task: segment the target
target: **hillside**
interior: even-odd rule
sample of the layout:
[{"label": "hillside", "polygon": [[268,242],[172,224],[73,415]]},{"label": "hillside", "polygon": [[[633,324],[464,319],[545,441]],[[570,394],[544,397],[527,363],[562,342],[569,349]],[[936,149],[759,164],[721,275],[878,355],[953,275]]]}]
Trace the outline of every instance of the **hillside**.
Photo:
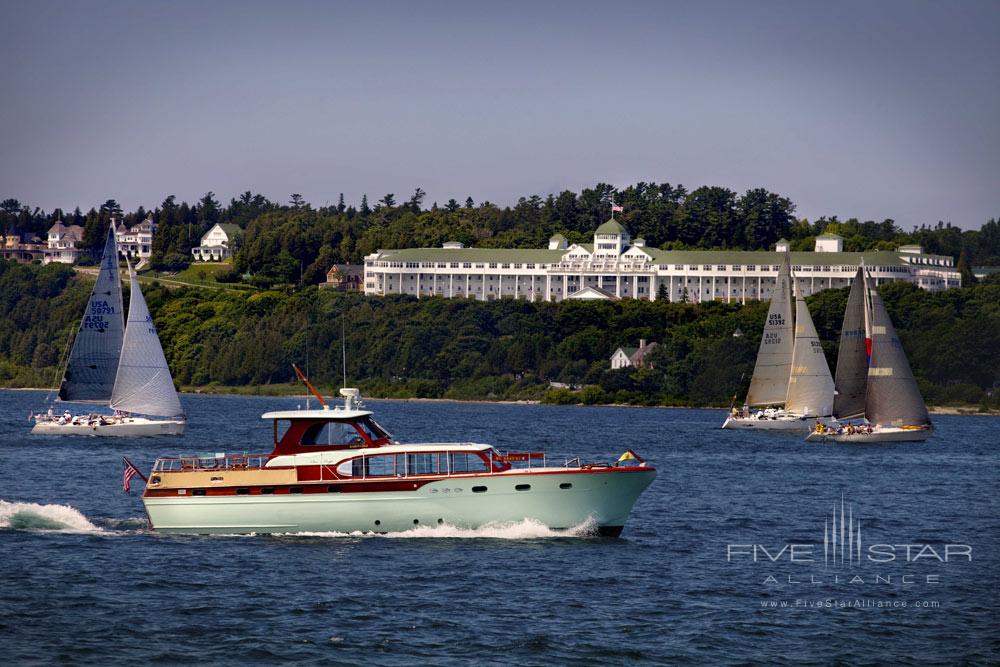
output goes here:
[{"label": "hillside", "polygon": [[[642,301],[545,303],[368,297],[308,287],[297,291],[229,292],[192,288],[167,288],[154,283],[144,289],[177,383],[186,387],[235,387],[294,383],[291,362],[306,366],[317,383],[331,388],[340,385],[342,328],[346,334],[348,380],[374,396],[474,399],[542,399],[559,402],[620,403],[678,405],[724,405],[747,388],[767,304],[684,304]],[[994,389],[1000,378],[1000,279],[969,287],[931,294],[902,282],[880,289],[929,404],[1000,405]],[[46,386],[52,383],[91,286],[65,265],[27,266],[0,262],[0,387]],[[833,368],[846,290],[828,290],[807,299],[829,360]],[[611,371],[608,357],[620,345],[636,345],[640,338],[658,342],[652,369]],[[549,389],[549,382],[586,386],[580,393]]]}]

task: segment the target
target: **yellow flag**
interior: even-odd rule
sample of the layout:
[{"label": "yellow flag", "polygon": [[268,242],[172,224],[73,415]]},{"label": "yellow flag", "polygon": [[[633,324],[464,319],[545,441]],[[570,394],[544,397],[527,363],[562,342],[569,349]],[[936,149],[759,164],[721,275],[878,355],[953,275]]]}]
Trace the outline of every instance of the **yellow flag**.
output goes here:
[{"label": "yellow flag", "polygon": [[633,459],[637,459],[636,455],[630,450],[628,450],[622,454],[618,460],[620,462],[627,460]]}]

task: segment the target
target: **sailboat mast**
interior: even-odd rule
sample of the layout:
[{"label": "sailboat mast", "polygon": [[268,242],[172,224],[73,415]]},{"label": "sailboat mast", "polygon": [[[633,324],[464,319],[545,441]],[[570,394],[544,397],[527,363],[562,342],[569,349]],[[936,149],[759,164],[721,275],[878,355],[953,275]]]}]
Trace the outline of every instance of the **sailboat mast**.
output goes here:
[{"label": "sailboat mast", "polygon": [[865,348],[867,361],[870,365],[872,352],[872,333],[871,316],[872,312],[871,299],[867,277],[867,269],[865,266],[863,256],[860,263],[861,265],[864,301],[864,308]]}]

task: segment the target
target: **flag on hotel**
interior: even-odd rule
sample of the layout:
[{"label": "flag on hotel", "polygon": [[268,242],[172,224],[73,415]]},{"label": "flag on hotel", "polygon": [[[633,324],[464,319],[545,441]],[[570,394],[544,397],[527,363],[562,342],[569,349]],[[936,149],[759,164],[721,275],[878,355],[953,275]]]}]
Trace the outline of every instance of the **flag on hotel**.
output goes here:
[{"label": "flag on hotel", "polygon": [[146,478],[126,457],[122,456],[123,472],[123,492],[127,494],[130,493],[130,482],[133,476],[137,475],[146,482]]},{"label": "flag on hotel", "polygon": [[611,207],[611,211],[620,213],[624,211],[623,206],[614,204],[612,203]]}]

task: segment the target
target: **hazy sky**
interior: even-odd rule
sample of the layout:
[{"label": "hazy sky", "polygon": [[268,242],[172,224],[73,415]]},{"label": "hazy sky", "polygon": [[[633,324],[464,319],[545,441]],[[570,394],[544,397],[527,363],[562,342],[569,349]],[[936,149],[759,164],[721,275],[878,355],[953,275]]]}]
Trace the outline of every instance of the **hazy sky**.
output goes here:
[{"label": "hazy sky", "polygon": [[508,205],[521,196],[579,189],[602,181],[622,186],[642,181],[721,185],[740,191],[759,185],[792,198],[800,216],[893,217],[904,227],[943,220],[972,229],[1000,213],[1000,2],[563,2],[355,2],[60,2],[0,0],[0,198],[13,197],[45,209],[93,206],[113,197],[127,208],[158,205],[169,193],[191,202],[211,189],[224,201],[248,188],[283,203],[295,191],[316,205],[335,201],[341,191],[352,204],[366,191],[373,202],[389,191],[406,200],[417,185],[428,191],[427,203],[467,197]]}]

